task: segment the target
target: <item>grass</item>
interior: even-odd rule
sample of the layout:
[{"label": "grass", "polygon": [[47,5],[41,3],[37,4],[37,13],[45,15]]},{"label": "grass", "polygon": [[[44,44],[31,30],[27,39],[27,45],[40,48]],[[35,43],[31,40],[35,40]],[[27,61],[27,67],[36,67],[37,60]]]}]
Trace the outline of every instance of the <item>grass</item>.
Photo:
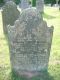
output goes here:
[{"label": "grass", "polygon": [[60,44],[60,12],[58,8],[51,7],[53,8],[49,7],[45,7],[45,12],[44,10],[45,14],[47,14],[54,17],[56,18],[51,18],[49,19],[46,17],[43,18],[47,21],[48,25],[49,26],[53,25],[54,27],[53,38],[52,42],[51,55],[50,59],[53,61],[54,60],[60,60],[60,46],[59,48]]},{"label": "grass", "polygon": [[54,16],[46,14],[48,13],[43,13],[44,18],[49,19],[57,18]]},{"label": "grass", "polygon": [[[49,26],[53,25],[54,26],[54,30],[52,44],[51,50],[49,63],[48,68],[48,72],[44,72],[38,76],[31,78],[30,80],[60,80],[60,13],[58,9],[58,8],[51,7],[53,8],[49,7],[45,7],[44,12],[44,20],[46,20],[48,25]],[[2,21],[1,10],[0,13],[0,80],[29,80],[24,78],[23,77],[19,77],[14,74],[12,74],[11,69],[10,62],[10,58],[8,44],[4,35],[3,30],[3,26]]]}]

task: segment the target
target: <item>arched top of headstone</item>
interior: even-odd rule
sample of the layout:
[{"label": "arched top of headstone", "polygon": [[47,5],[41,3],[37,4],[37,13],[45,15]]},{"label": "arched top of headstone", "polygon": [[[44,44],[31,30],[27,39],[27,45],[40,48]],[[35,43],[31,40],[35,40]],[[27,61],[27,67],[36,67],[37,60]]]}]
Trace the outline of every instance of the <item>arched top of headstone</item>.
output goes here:
[{"label": "arched top of headstone", "polygon": [[[41,13],[40,16],[38,12],[37,14],[37,9],[34,7],[30,7],[32,8],[28,8],[22,11],[20,17],[20,18],[23,17],[23,19],[27,19],[28,16],[29,19],[29,17],[33,19],[33,17],[39,17],[37,18],[41,19]],[[26,18],[24,18],[25,16]]]},{"label": "arched top of headstone", "polygon": [[[27,40],[31,37],[31,39],[35,37],[37,39],[37,37],[35,37],[37,34],[44,34],[45,35],[45,32],[46,32],[46,26],[44,26],[42,25],[43,19],[41,18],[41,15],[39,15],[39,13],[38,14],[36,8],[29,8],[22,11],[22,13],[20,14],[20,16],[18,20],[16,20],[14,26],[10,26],[6,28],[8,29],[8,33],[9,33],[9,35],[12,35],[10,37],[11,40],[15,40],[18,37],[19,38],[19,40],[22,39],[24,36]],[[29,37],[29,35],[32,35]],[[39,39],[42,40],[42,38]],[[10,29],[10,32],[9,32]],[[33,37],[32,37],[33,34]],[[41,30],[39,31],[39,30]],[[23,32],[23,33],[22,33]],[[19,36],[19,37],[18,36]],[[40,36],[41,37],[41,36]],[[44,41],[45,41],[45,40]]]},{"label": "arched top of headstone", "polygon": [[7,1],[3,8],[4,10],[4,7],[13,7],[11,8],[16,7],[17,8],[16,4],[12,1]]}]

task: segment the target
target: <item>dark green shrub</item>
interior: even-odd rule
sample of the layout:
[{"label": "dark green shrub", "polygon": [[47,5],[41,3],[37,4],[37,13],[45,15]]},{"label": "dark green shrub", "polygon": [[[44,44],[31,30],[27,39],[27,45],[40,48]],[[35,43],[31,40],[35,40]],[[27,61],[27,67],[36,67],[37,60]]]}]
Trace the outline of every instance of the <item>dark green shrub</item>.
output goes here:
[{"label": "dark green shrub", "polygon": [[0,6],[1,8],[4,4],[4,0],[0,0]]},{"label": "dark green shrub", "polygon": [[44,0],[45,4],[55,4],[56,2],[56,0]]},{"label": "dark green shrub", "polygon": [[4,3],[4,1],[2,0],[0,0],[0,4]]}]

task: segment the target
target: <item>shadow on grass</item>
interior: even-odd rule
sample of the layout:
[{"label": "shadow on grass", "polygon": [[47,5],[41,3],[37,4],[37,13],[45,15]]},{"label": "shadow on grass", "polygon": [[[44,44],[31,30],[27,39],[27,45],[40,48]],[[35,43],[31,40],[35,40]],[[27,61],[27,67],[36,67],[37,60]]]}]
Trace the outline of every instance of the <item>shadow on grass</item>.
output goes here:
[{"label": "shadow on grass", "polygon": [[48,73],[50,72],[44,71],[42,72],[40,72],[40,74],[31,78],[27,78],[23,76],[19,76],[15,74],[17,73],[12,72],[10,73],[11,75],[11,80],[54,80],[54,78]]},{"label": "shadow on grass", "polygon": [[56,17],[49,15],[45,13],[43,13],[43,17],[47,19],[51,19],[56,18]]}]

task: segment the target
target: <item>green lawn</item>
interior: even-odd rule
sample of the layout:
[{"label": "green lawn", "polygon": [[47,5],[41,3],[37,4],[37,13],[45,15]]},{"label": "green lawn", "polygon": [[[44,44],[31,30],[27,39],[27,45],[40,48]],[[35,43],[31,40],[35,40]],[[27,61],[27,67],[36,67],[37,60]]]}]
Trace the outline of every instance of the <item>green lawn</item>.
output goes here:
[{"label": "green lawn", "polygon": [[[49,26],[53,25],[54,27],[53,39],[52,44],[51,55],[50,59],[51,57],[52,61],[55,60],[59,60],[60,58],[60,13],[58,9],[59,8],[55,8],[51,7],[53,8],[49,7],[45,7],[45,10],[44,19],[47,21],[48,25]],[[45,16],[45,15],[49,15],[49,17],[47,16]]]},{"label": "green lawn", "polygon": [[[52,44],[51,50],[49,63],[48,68],[48,72],[45,72],[36,77],[34,77],[30,79],[29,80],[60,80],[60,13],[58,9],[58,8],[45,7],[44,11],[44,15],[42,16],[44,16],[44,20],[46,20],[48,25],[49,26],[53,25],[54,26],[54,30]],[[14,75],[12,75],[10,64],[10,58],[9,53],[8,44],[5,37],[3,33],[3,28],[2,21],[1,10],[0,13],[0,80],[27,80],[29,79],[21,78],[23,77],[19,78],[18,76]]]}]

